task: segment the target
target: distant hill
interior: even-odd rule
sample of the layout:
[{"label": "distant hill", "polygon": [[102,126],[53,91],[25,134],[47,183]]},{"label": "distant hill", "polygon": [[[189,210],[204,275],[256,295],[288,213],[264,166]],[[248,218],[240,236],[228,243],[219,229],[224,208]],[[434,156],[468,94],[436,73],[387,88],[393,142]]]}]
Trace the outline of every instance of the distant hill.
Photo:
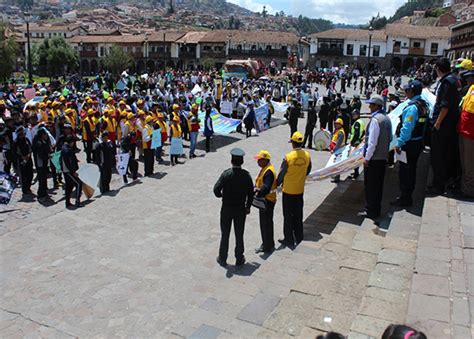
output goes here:
[{"label": "distant hill", "polygon": [[413,15],[413,12],[417,10],[426,10],[435,7],[442,7],[442,1],[438,0],[409,0],[409,1],[397,9],[394,15],[388,19],[388,23],[392,23],[404,17]]}]

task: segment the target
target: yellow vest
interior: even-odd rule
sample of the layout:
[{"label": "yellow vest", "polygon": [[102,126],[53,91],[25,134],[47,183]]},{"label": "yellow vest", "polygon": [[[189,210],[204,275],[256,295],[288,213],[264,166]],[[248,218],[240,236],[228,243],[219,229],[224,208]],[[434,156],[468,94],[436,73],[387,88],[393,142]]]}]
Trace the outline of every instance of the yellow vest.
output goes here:
[{"label": "yellow vest", "polygon": [[285,157],[288,167],[286,174],[283,180],[282,191],[283,193],[295,195],[304,194],[304,189],[305,181],[307,174],[307,170],[310,163],[310,156],[308,152],[299,148],[288,153]]},{"label": "yellow vest", "polygon": [[171,137],[175,137],[180,138],[182,134],[182,130],[180,125],[171,125],[170,131],[171,133]]},{"label": "yellow vest", "polygon": [[109,116],[110,117],[105,117],[103,118],[104,120],[107,124],[106,128],[107,132],[112,133],[110,132],[115,133],[117,129],[117,124],[114,118]]},{"label": "yellow vest", "polygon": [[268,171],[269,171],[273,172],[274,178],[272,185],[270,189],[270,193],[265,196],[265,199],[272,202],[276,202],[277,198],[276,191],[277,186],[276,177],[276,173],[273,165],[269,163],[266,167],[262,168],[258,175],[256,179],[256,187],[260,189],[263,185],[263,179],[265,175]]},{"label": "yellow vest", "polygon": [[151,139],[154,129],[150,126],[147,123],[144,127],[144,131],[146,129],[148,134],[150,137],[150,141],[147,142],[143,140],[142,142],[143,148],[143,149],[147,149],[151,147]]},{"label": "yellow vest", "polygon": [[343,128],[339,128],[341,129],[335,131],[332,137],[332,142],[333,142],[337,144],[338,139],[340,134],[342,133],[343,137],[343,141],[342,144],[344,145],[346,141],[346,138],[345,133]]}]

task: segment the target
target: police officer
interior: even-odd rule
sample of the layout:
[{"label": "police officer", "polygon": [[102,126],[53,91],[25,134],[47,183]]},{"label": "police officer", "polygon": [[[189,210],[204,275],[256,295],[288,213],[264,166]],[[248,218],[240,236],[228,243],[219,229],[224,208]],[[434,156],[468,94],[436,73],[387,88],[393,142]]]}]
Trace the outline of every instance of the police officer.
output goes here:
[{"label": "police officer", "polygon": [[263,198],[265,199],[265,209],[259,209],[259,216],[262,244],[256,251],[256,253],[264,252],[265,253],[271,253],[274,249],[274,223],[273,221],[274,209],[277,197],[276,192],[276,173],[273,164],[270,163],[271,156],[269,152],[265,150],[261,150],[254,158],[258,161],[258,165],[261,169],[256,179],[255,186],[255,193],[256,197]]},{"label": "police officer", "polygon": [[427,121],[427,115],[428,109],[425,101],[421,98],[422,88],[422,83],[418,80],[411,80],[408,84],[404,86],[405,94],[409,101],[408,105],[404,108],[398,125],[396,134],[398,138],[395,150],[397,154],[401,154],[402,151],[406,152],[407,162],[399,161],[399,177],[401,194],[397,199],[391,202],[392,205],[403,207],[407,207],[412,205],[412,194],[415,187],[417,162],[420,154],[423,148],[423,139]]},{"label": "police officer", "polygon": [[244,250],[244,231],[246,215],[250,213],[250,208],[253,200],[254,188],[252,179],[249,172],[241,168],[244,161],[245,152],[239,148],[235,148],[230,151],[232,168],[225,170],[219,178],[214,187],[214,192],[215,196],[222,199],[222,204],[220,216],[221,238],[219,252],[217,259],[218,264],[224,267],[228,265],[226,261],[228,253],[229,239],[232,222],[234,223],[236,241],[235,254],[237,267],[245,263]]},{"label": "police officer", "polygon": [[304,201],[303,197],[305,180],[311,169],[311,160],[309,152],[302,149],[303,135],[297,130],[291,138],[293,150],[286,154],[281,166],[277,179],[277,186],[282,185],[283,200],[284,230],[283,228],[284,239],[277,240],[283,245],[291,247],[299,243],[303,240],[303,205]]},{"label": "police officer", "polygon": [[[360,110],[355,108],[352,112],[352,121],[351,134],[350,145],[355,148],[360,145],[363,139],[365,132],[365,125],[362,119],[360,119]],[[351,179],[357,179],[359,175],[359,168],[357,167],[351,175]]]},{"label": "police officer", "polygon": [[365,135],[365,145],[363,153],[364,157],[364,182],[366,198],[366,205],[365,210],[358,213],[359,216],[375,219],[380,216],[386,165],[388,156],[390,143],[392,139],[392,129],[390,119],[385,115],[383,110],[384,104],[383,98],[379,95],[374,95],[367,101],[371,114],[371,118],[366,128]]},{"label": "police officer", "polygon": [[316,110],[314,106],[314,102],[312,97],[310,97],[309,102],[309,106],[306,125],[305,130],[304,140],[303,143],[303,147],[306,147],[306,142],[309,141],[308,145],[307,147],[311,149],[312,149],[313,137],[313,132],[317,122],[317,115]]},{"label": "police officer", "polygon": [[16,130],[17,138],[14,144],[14,151],[18,164],[17,168],[19,169],[21,182],[22,190],[23,195],[28,195],[32,194],[31,187],[32,182],[33,178],[33,163],[31,155],[32,153],[32,146],[30,141],[26,136],[25,129],[23,126],[19,126]]},{"label": "police officer", "polygon": [[73,135],[68,135],[65,140],[65,142],[61,150],[61,169],[64,174],[65,180],[65,195],[66,197],[65,202],[66,208],[70,208],[72,205],[70,201],[71,195],[75,186],[76,189],[76,196],[75,207],[82,207],[80,199],[82,192],[82,183],[78,176],[77,172],[79,168],[75,150],[74,147],[75,143],[75,139]]}]

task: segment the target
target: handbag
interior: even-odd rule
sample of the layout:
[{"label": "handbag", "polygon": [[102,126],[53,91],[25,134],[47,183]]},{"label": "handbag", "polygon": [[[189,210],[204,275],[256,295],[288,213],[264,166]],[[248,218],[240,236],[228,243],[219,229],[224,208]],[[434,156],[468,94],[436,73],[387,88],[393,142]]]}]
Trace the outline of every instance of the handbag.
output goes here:
[{"label": "handbag", "polygon": [[264,197],[260,197],[254,196],[252,203],[252,207],[253,206],[263,211],[265,211],[267,207],[265,198]]}]

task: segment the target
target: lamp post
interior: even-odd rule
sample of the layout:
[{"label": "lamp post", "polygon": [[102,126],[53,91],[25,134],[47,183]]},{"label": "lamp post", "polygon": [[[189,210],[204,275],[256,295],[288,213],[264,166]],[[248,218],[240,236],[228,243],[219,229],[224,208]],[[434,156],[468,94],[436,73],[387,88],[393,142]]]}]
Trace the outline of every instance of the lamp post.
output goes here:
[{"label": "lamp post", "polygon": [[166,75],[166,64],[167,60],[166,49],[166,32],[164,32],[163,35],[163,45],[164,61],[164,69]]},{"label": "lamp post", "polygon": [[230,59],[231,42],[231,36],[230,32],[227,36],[228,41],[227,50],[227,58]]},{"label": "lamp post", "polygon": [[393,74],[391,73],[393,73],[392,68],[393,70],[393,63],[394,49],[394,45],[396,41],[395,39],[392,39],[392,48],[391,57],[389,65],[389,70],[390,74],[389,85],[392,86],[393,84],[392,78]]},{"label": "lamp post", "polygon": [[365,87],[367,91],[368,86],[370,71],[370,63],[371,45],[373,31],[373,27],[371,25],[369,28],[369,41],[367,63],[366,78],[366,82]]},{"label": "lamp post", "polygon": [[33,82],[32,70],[31,53],[30,35],[29,24],[30,14],[27,12],[23,12],[26,23],[27,37],[27,53],[28,73],[29,81],[32,82]]},{"label": "lamp post", "polygon": [[82,53],[83,45],[83,41],[81,40],[79,43],[79,58],[80,72],[80,76],[81,78],[83,74],[82,61],[81,55]]},{"label": "lamp post", "polygon": [[148,33],[145,33],[144,44],[144,49],[145,65],[145,69],[148,73],[149,72],[148,67],[148,59],[149,55],[148,46]]}]

